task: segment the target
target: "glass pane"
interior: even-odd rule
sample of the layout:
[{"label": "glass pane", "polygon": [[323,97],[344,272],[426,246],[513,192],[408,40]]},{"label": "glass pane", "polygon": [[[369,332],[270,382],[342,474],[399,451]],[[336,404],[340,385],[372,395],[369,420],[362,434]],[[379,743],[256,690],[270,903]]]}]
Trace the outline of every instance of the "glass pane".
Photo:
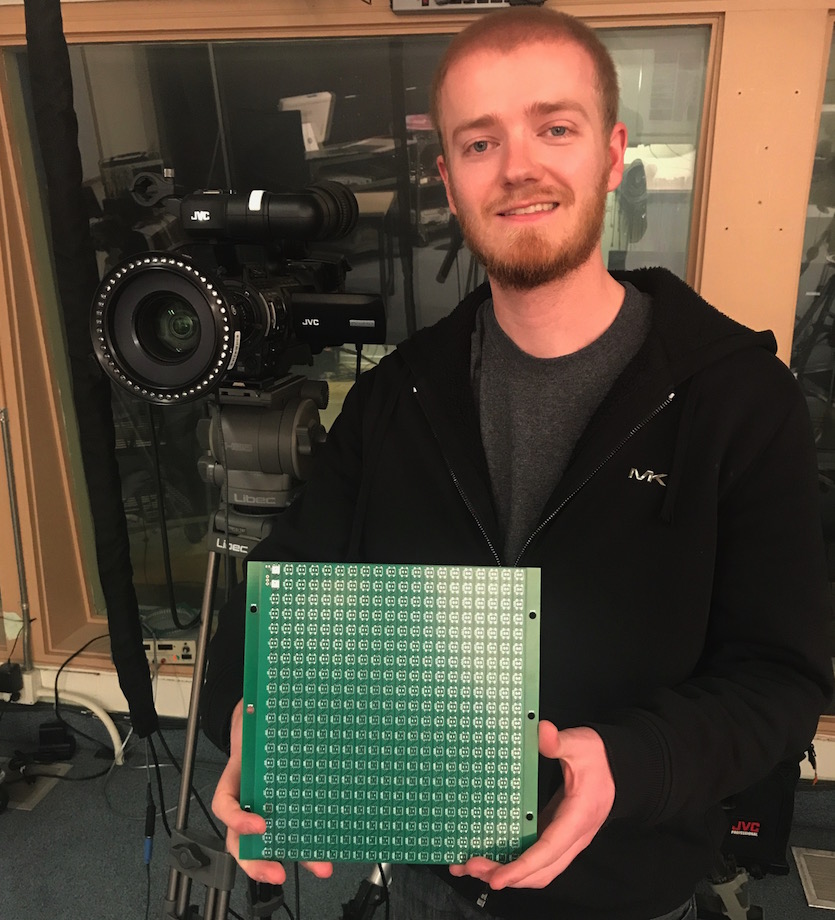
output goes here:
[{"label": "glass pane", "polygon": [[[826,540],[830,581],[835,588],[835,43],[833,43],[828,69],[807,211],[790,366],[804,390],[812,419],[817,451],[824,534]],[[835,626],[833,626],[832,649],[835,660]]]},{"label": "glass pane", "polygon": [[[411,332],[444,316],[483,276],[452,221],[436,165],[440,148],[427,116],[433,70],[451,36],[449,35],[199,43],[149,43],[75,46],[70,48],[89,218],[102,276],[125,259],[149,251],[187,251],[224,273],[223,287],[268,281],[298,311],[299,288],[333,290],[341,259],[349,265],[343,291],[380,295],[385,305],[388,330],[385,344],[365,345],[362,356],[366,368]],[[693,191],[710,33],[709,27],[607,29],[600,33],[615,58],[623,87],[621,116],[629,128],[628,168],[622,189],[609,196],[603,244],[610,268],[666,265],[683,277],[686,271]],[[207,399],[157,406],[114,386],[113,405],[125,511],[129,522],[136,587],[149,629],[161,634],[172,628],[170,580],[181,622],[189,622],[199,605],[203,586],[207,523],[219,510],[220,526],[227,526],[217,486],[198,474],[223,463],[224,443],[206,458]],[[202,189],[245,192],[261,188],[273,193],[282,215],[268,245],[256,239],[233,259],[228,246],[199,246],[175,202]],[[202,340],[169,275],[154,283],[143,273],[153,291],[143,293],[147,323],[130,331],[134,348],[164,352],[173,367],[199,350]],[[332,181],[340,182],[356,196],[360,219],[348,237],[313,240],[295,233],[286,206],[299,189]],[[292,372],[328,382],[331,403],[320,415],[328,428],[355,377],[356,346],[350,341],[321,349],[311,365],[293,363]],[[255,326],[270,321],[269,312],[250,319],[244,350],[272,365]],[[245,506],[232,508],[234,514],[256,510],[264,495],[249,484]],[[291,340],[273,339],[289,358]],[[26,52],[10,51],[25,69]],[[300,325],[292,341],[309,341]]]},{"label": "glass pane", "polygon": [[682,278],[686,276],[696,164],[705,89],[710,30],[706,27],[603,30],[601,36],[615,59],[621,90],[619,117],[628,127],[629,143],[625,159],[627,166],[621,186],[610,195],[603,244],[609,268],[635,268],[651,265],[665,266]]}]

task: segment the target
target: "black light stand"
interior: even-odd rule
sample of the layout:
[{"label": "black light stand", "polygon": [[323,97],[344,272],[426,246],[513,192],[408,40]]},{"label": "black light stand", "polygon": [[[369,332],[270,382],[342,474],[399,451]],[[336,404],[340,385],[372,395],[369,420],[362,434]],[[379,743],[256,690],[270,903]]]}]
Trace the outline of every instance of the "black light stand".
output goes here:
[{"label": "black light stand", "polygon": [[[213,604],[220,560],[222,556],[242,558],[268,533],[277,514],[288,505],[309,473],[312,451],[326,437],[318,413],[327,406],[327,383],[290,375],[269,386],[256,388],[234,387],[221,388],[210,405],[212,416],[198,433],[206,453],[199,463],[200,476],[206,481],[221,487],[223,498],[210,523],[208,560],[201,610],[201,624],[197,641],[175,828],[172,832],[169,860],[169,880],[162,911],[163,920],[225,920],[238,864],[227,851],[222,840],[188,829],[189,807],[199,727],[199,703],[213,616]],[[270,917],[283,903],[282,887],[251,883],[249,887],[250,917]],[[203,914],[190,902],[193,882],[206,888]]]}]

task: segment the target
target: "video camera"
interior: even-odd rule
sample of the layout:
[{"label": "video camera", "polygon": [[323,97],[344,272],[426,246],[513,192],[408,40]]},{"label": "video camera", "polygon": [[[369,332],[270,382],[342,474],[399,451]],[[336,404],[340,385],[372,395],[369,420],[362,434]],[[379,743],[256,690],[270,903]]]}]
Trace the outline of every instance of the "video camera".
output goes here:
[{"label": "video camera", "polygon": [[206,191],[167,199],[166,207],[178,217],[188,242],[175,251],[149,251],[123,261],[104,276],[95,294],[90,327],[96,357],[107,374],[119,385],[144,400],[161,406],[192,401],[212,392],[223,383],[259,389],[286,374],[292,364],[312,364],[312,356],[328,346],[385,342],[385,311],[380,295],[344,292],[347,264],[344,258],[326,259],[309,258],[304,242],[342,239],[356,227],[359,206],[349,188],[327,180],[292,193]]}]

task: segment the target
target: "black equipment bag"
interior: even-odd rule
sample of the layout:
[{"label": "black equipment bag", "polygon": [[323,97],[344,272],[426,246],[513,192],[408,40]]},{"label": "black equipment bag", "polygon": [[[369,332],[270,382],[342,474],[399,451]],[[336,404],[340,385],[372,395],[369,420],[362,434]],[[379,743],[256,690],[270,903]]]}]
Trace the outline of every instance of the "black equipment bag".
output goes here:
[{"label": "black equipment bag", "polygon": [[800,776],[800,757],[783,761],[763,779],[723,802],[729,822],[729,829],[722,848],[724,855],[733,857],[737,865],[746,869],[753,878],[761,878],[767,873],[785,875],[790,871],[786,852],[793,818],[795,792]]}]

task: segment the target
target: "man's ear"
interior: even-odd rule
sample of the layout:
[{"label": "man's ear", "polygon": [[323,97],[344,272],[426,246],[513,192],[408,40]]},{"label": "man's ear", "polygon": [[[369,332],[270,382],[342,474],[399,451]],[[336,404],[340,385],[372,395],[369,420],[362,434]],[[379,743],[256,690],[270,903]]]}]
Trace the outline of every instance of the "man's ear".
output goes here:
[{"label": "man's ear", "polygon": [[608,190],[613,191],[620,184],[624,170],[624,157],[628,142],[626,125],[619,122],[614,127],[610,135],[608,148],[609,164],[609,175]]},{"label": "man's ear", "polygon": [[449,172],[444,159],[444,155],[438,155],[436,162],[437,167],[444,184],[450,210],[452,214],[457,215],[457,211],[451,186]]}]

